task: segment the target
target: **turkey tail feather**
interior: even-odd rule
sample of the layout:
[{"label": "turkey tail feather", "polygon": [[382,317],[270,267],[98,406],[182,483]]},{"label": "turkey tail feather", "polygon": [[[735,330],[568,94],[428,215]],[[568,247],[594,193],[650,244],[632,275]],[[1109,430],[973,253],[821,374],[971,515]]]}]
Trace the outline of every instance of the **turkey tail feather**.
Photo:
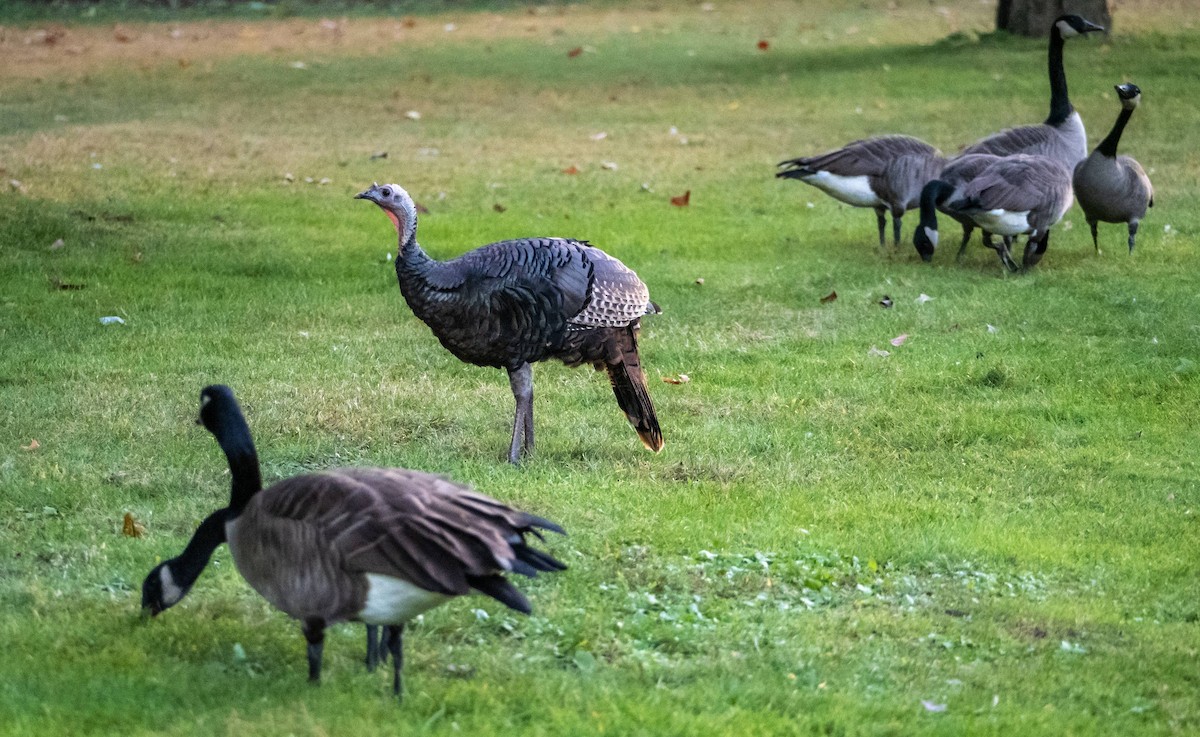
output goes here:
[{"label": "turkey tail feather", "polygon": [[665,443],[649,393],[637,350],[635,328],[631,326],[616,332],[615,338],[618,349],[613,361],[605,362],[615,397],[619,406],[645,446],[651,451],[659,452]]}]

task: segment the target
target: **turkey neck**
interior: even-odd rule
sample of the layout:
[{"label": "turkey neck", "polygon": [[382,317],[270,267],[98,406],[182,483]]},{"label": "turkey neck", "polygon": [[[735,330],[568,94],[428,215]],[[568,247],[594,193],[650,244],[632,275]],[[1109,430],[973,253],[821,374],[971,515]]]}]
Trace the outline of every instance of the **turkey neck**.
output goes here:
[{"label": "turkey neck", "polygon": [[434,289],[429,281],[429,273],[444,264],[430,257],[417,243],[414,232],[400,245],[396,262],[396,271],[400,289],[406,301],[418,317],[424,320],[426,315],[424,296]]},{"label": "turkey neck", "polygon": [[1069,100],[1067,84],[1063,61],[1064,40],[1056,24],[1054,24],[1051,31],[1048,56],[1048,67],[1051,90],[1051,101],[1049,117],[1045,121],[1046,125],[1057,126],[1064,122],[1074,110]]},{"label": "turkey neck", "polygon": [[1099,144],[1096,150],[1101,154],[1107,157],[1112,158],[1116,156],[1119,141],[1125,127],[1133,113],[1133,108],[1123,108],[1107,137]]}]

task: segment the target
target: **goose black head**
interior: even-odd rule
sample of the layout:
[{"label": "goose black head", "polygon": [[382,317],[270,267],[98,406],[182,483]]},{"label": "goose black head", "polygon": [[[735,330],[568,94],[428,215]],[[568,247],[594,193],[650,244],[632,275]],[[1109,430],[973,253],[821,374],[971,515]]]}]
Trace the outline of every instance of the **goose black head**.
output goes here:
[{"label": "goose black head", "polygon": [[155,567],[147,576],[143,583],[142,590],[142,610],[143,616],[155,616],[174,605],[183,598],[187,590],[176,583],[168,562],[164,562]]},{"label": "goose black head", "polygon": [[393,223],[400,237],[402,244],[406,243],[415,233],[417,214],[416,204],[408,193],[399,185],[374,183],[371,187],[355,195],[355,199],[364,199],[372,202],[379,206]]},{"label": "goose black head", "polygon": [[918,225],[914,233],[913,243],[923,261],[927,262],[931,262],[938,243],[938,230],[924,225]]},{"label": "goose black head", "polygon": [[1141,92],[1140,88],[1131,82],[1114,86],[1124,109],[1134,109],[1139,105]]},{"label": "goose black head", "polygon": [[1105,28],[1086,19],[1078,15],[1069,14],[1060,16],[1052,24],[1062,38],[1069,38],[1093,32],[1103,32]]},{"label": "goose black head", "polygon": [[211,385],[202,389],[200,396],[200,411],[197,423],[205,426],[210,432],[217,433],[225,415],[231,407],[237,409],[237,404],[232,391],[228,386],[220,385]]}]

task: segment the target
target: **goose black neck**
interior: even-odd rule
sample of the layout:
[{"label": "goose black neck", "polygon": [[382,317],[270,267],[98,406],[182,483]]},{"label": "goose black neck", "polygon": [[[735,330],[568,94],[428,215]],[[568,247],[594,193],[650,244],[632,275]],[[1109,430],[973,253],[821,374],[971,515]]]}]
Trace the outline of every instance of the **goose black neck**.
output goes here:
[{"label": "goose black neck", "polygon": [[1096,150],[1103,155],[1111,158],[1116,156],[1119,142],[1125,127],[1133,113],[1133,109],[1129,108],[1123,108],[1116,120],[1113,127],[1107,136],[1098,146]]},{"label": "goose black neck", "polygon": [[215,549],[226,541],[225,523],[229,513],[228,508],[222,508],[209,515],[199,526],[181,554],[167,563],[171,571],[175,583],[185,589],[189,588],[196,580],[207,565]]},{"label": "goose black neck", "polygon": [[1064,40],[1056,24],[1051,29],[1049,45],[1048,66],[1051,95],[1050,112],[1049,117],[1045,120],[1045,124],[1055,126],[1064,122],[1074,110],[1069,99],[1065,70],[1063,64],[1063,56]]},{"label": "goose black neck", "polygon": [[235,405],[225,412],[213,433],[227,458],[232,478],[230,503],[228,511],[231,517],[236,517],[242,511],[253,495],[262,489],[261,473],[255,447],[247,424],[239,409]]},{"label": "goose black neck", "polygon": [[923,187],[920,198],[920,226],[937,230],[936,207],[946,201],[955,188],[944,180],[932,180]]}]

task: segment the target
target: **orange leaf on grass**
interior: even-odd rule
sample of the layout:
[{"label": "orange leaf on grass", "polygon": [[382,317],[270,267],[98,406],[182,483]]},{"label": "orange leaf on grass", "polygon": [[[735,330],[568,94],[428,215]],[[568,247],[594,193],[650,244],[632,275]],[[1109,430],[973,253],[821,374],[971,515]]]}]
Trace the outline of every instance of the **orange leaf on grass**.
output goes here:
[{"label": "orange leaf on grass", "polygon": [[562,173],[570,175],[577,175],[580,171],[577,166],[571,164],[571,166],[562,170]]},{"label": "orange leaf on grass", "polygon": [[122,530],[122,534],[128,537],[139,538],[143,536],[146,531],[144,526],[134,518],[130,512],[125,512]]},{"label": "orange leaf on grass", "polygon": [[762,51],[765,51],[769,49],[769,42],[766,40],[759,40],[757,44],[757,48]]},{"label": "orange leaf on grass", "polygon": [[37,450],[40,446],[40,442],[36,439],[31,439],[30,444],[20,446],[22,450],[27,451],[32,451]]},{"label": "orange leaf on grass", "polygon": [[690,201],[690,190],[687,190],[682,196],[674,196],[670,198],[671,205],[679,207],[685,207],[689,205]]},{"label": "orange leaf on grass", "polygon": [[567,58],[574,58],[580,56],[583,52],[583,47],[575,47],[567,52]]}]

